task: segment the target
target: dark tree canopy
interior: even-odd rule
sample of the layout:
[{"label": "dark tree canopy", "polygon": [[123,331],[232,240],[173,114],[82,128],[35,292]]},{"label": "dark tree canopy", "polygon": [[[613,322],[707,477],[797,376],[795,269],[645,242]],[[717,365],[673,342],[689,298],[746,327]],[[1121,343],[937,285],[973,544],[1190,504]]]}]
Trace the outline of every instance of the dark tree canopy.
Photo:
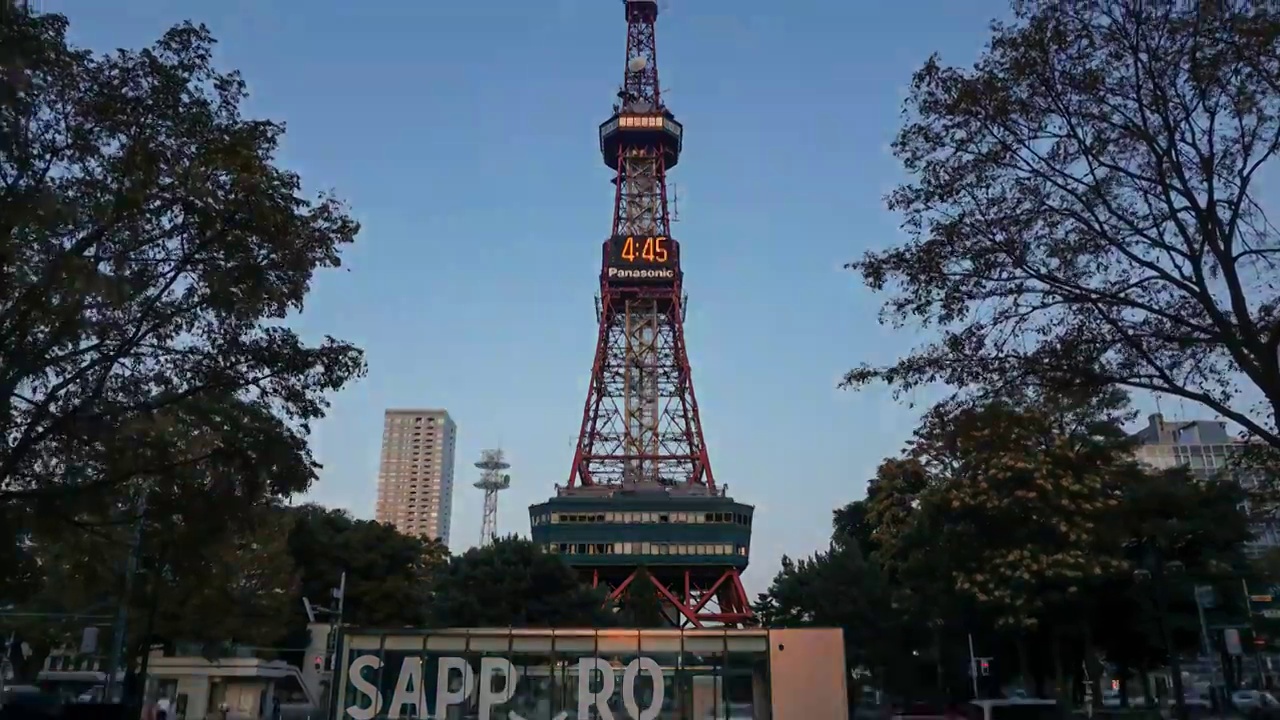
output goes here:
[{"label": "dark tree canopy", "polygon": [[[333,606],[331,590],[339,585],[342,573],[346,572],[346,594],[343,621],[355,626],[372,627],[421,626],[427,621],[432,581],[437,573],[442,572],[449,557],[448,549],[440,542],[402,534],[391,526],[365,520],[355,520],[346,512],[313,505],[304,505],[290,510],[293,524],[288,534],[288,547],[294,565],[300,574],[302,596],[321,606]],[[303,622],[301,603],[295,603],[295,624]]]},{"label": "dark tree canopy", "polygon": [[843,627],[850,668],[874,676],[870,684],[914,697],[957,692],[968,698],[968,642],[974,639],[977,654],[998,658],[988,693],[1021,677],[1028,691],[1041,696],[1049,679],[1063,689],[1084,682],[1076,669],[1088,662],[1092,683],[1100,677],[1102,656],[1122,674],[1163,663],[1167,655],[1164,632],[1153,616],[1154,584],[1134,572],[1149,567],[1149,552],[1181,569],[1164,577],[1171,642],[1178,653],[1198,652],[1200,637],[1192,586],[1214,586],[1223,600],[1213,622],[1226,621],[1243,611],[1229,604],[1239,596],[1240,577],[1261,575],[1245,559],[1245,545],[1253,539],[1242,488],[1230,479],[1199,480],[1183,469],[1154,471],[1135,463],[1119,423],[1127,414],[1124,394],[1105,389],[1095,397],[1030,392],[991,394],[981,403],[944,403],[927,413],[905,451],[882,462],[864,498],[835,511],[830,548],[797,562],[788,559],[754,608],[765,625]]},{"label": "dark tree canopy", "polygon": [[613,612],[604,608],[604,595],[585,584],[558,556],[547,553],[528,540],[508,536],[482,548],[473,548],[451,560],[447,568],[434,583],[429,622],[433,627],[578,627],[609,626],[615,624]]},{"label": "dark tree canopy", "polygon": [[889,366],[856,368],[845,379],[853,387],[880,379],[902,390],[939,381],[961,390],[1043,383],[1121,386],[1170,394],[1198,402],[1280,448],[1280,233],[1267,217],[1257,184],[1280,150],[1280,14],[1251,11],[1257,3],[1161,3],[1123,0],[1104,3],[1022,2],[1012,24],[995,23],[989,47],[972,69],[948,67],[936,56],[915,74],[894,149],[911,179],[888,196],[888,207],[902,215],[911,240],[851,263],[872,289],[892,291],[881,316],[895,325],[914,323],[937,329],[938,339]]},{"label": "dark tree canopy", "polygon": [[[212,498],[202,489],[176,484],[127,503],[140,514],[121,516],[113,506],[100,509],[112,519],[83,513],[71,524],[59,519],[30,522],[24,543],[41,568],[35,589],[17,607],[29,615],[1,620],[33,647],[44,649],[76,640],[85,622],[79,615],[113,616],[128,586],[129,619],[125,661],[136,669],[136,661],[152,643],[195,645],[214,655],[229,643],[258,641],[277,635],[296,596],[296,575],[285,545],[288,518],[282,508],[267,504],[237,504],[225,497],[228,505],[222,512],[210,512]],[[125,582],[132,554],[135,570],[130,581]],[[105,650],[112,638],[104,631],[100,646]]]},{"label": "dark tree canopy", "polygon": [[0,607],[19,605],[37,593],[42,585],[42,574],[37,555],[27,543],[30,513],[26,508],[15,503],[0,503]]},{"label": "dark tree canopy", "polygon": [[639,628],[669,628],[672,624],[669,619],[679,612],[669,606],[659,592],[647,568],[639,567],[619,605],[617,619],[618,624],[628,627]]},{"label": "dark tree canopy", "polygon": [[306,441],[308,423],[324,415],[327,395],[364,371],[361,351],[331,338],[310,346],[285,325],[286,319],[300,311],[316,270],[338,266],[340,249],[354,240],[359,227],[331,197],[304,198],[298,176],[273,164],[283,125],[241,115],[246,86],[237,73],[221,73],[210,64],[214,41],[203,26],[177,25],[148,49],[97,56],[66,44],[67,20],[60,15],[7,13],[0,35],[5,73],[0,74],[0,438],[0,502],[53,496],[65,504],[84,492],[162,477],[174,469],[198,465],[230,482],[253,481],[277,495],[304,490],[315,476]]}]

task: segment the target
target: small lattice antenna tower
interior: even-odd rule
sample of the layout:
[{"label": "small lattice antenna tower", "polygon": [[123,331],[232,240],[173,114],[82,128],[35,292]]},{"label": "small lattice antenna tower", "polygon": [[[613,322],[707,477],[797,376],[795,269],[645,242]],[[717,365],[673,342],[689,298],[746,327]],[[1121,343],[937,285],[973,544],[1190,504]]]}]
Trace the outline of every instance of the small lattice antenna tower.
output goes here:
[{"label": "small lattice antenna tower", "polygon": [[497,535],[498,492],[509,488],[511,483],[511,476],[503,472],[511,467],[505,460],[503,449],[483,449],[480,460],[473,465],[482,471],[480,479],[473,486],[485,491],[483,518],[480,543],[481,548],[491,544]]},{"label": "small lattice antenna tower", "polygon": [[671,185],[671,193],[670,204],[669,221],[673,223],[679,222],[679,193],[677,184],[673,182]]}]

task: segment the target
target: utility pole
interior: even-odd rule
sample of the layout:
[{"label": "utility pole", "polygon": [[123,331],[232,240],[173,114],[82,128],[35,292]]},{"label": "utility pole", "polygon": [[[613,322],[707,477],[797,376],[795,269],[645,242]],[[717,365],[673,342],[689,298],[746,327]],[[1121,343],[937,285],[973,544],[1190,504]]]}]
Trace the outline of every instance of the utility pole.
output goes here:
[{"label": "utility pole", "polygon": [[142,497],[137,506],[138,514],[128,556],[126,562],[123,590],[118,606],[112,633],[112,641],[103,693],[105,702],[112,702],[118,673],[123,666],[127,671],[128,661],[124,656],[126,652],[126,638],[129,620],[129,606],[132,598],[134,582],[138,569],[147,505],[147,495],[144,489]]},{"label": "utility pole", "polygon": [[1202,653],[1209,660],[1212,671],[1212,693],[1217,707],[1225,707],[1227,698],[1223,696],[1225,689],[1225,672],[1220,667],[1219,657],[1214,651],[1210,638],[1209,629],[1206,616],[1206,609],[1214,606],[1216,601],[1213,586],[1196,586],[1194,592],[1201,632]]},{"label": "utility pole", "polygon": [[1253,636],[1255,668],[1256,667],[1258,688],[1263,689],[1265,685],[1264,681],[1265,675],[1260,645],[1258,643],[1258,632],[1252,605],[1252,597],[1249,590],[1247,579],[1243,578],[1241,580],[1247,614],[1250,629]]},{"label": "utility pole", "polygon": [[968,633],[968,646],[970,661],[970,667],[971,685],[975,700],[981,699],[982,695],[979,689],[979,684],[978,680],[979,674],[985,676],[989,674],[989,662],[993,659],[988,656],[975,656],[974,642],[972,633]]},{"label": "utility pole", "polygon": [[[337,664],[337,635],[342,625],[345,605],[345,596],[346,574],[344,570],[340,575],[339,586],[331,589],[330,594],[335,603],[332,607],[318,606],[313,604],[307,598],[303,598],[304,608],[310,622],[316,622],[317,615],[327,615],[330,620],[325,652],[326,664],[331,673]],[[333,693],[332,683],[329,683],[327,694]],[[318,669],[322,675],[325,670],[325,666]],[[328,698],[322,698],[327,707]]]}]

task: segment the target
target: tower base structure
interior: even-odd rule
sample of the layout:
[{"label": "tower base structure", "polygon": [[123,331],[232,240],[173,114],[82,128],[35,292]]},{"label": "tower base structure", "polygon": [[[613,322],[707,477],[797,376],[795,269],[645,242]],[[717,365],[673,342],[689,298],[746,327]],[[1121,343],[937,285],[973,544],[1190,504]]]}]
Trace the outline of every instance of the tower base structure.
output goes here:
[{"label": "tower base structure", "polygon": [[630,593],[649,590],[640,584],[652,583],[668,620],[675,627],[742,626],[753,624],[753,615],[740,576],[748,565],[753,508],[700,485],[666,485],[655,482],[626,482],[616,485],[557,487],[557,496],[529,508],[533,541],[549,552],[558,554],[594,586],[606,588],[610,602],[623,604]]}]

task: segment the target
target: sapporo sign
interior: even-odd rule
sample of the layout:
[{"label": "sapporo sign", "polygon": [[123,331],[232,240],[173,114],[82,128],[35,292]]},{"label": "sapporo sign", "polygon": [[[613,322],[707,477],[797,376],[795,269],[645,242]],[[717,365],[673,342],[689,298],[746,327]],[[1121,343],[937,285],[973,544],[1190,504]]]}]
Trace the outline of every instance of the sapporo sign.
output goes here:
[{"label": "sapporo sign", "polygon": [[[434,657],[429,659],[437,664],[434,677],[424,670],[423,658],[416,656],[403,657],[399,668],[384,667],[381,657],[366,654],[355,657],[348,667],[348,683],[354,694],[342,713],[353,720],[370,720],[383,716],[392,720],[402,717],[446,718],[449,707],[476,704],[480,720],[498,717],[510,720],[527,720],[513,709],[502,712],[504,705],[515,699],[520,673],[508,659],[500,657],[481,657],[478,669],[461,657]],[[630,720],[655,720],[661,711],[664,697],[664,680],[661,666],[652,658],[638,657],[625,666],[620,686],[616,686],[615,669],[605,659],[583,656],[577,663],[577,718],[587,718],[593,706],[600,720],[615,720],[609,701],[619,693],[622,706]],[[389,698],[370,680],[380,673],[385,678],[390,671],[397,673]],[[646,706],[641,708],[636,685],[642,674],[648,675],[651,689]],[[553,720],[565,720],[569,715],[568,710],[558,713]],[[585,681],[594,674],[600,678],[599,685]]]}]

